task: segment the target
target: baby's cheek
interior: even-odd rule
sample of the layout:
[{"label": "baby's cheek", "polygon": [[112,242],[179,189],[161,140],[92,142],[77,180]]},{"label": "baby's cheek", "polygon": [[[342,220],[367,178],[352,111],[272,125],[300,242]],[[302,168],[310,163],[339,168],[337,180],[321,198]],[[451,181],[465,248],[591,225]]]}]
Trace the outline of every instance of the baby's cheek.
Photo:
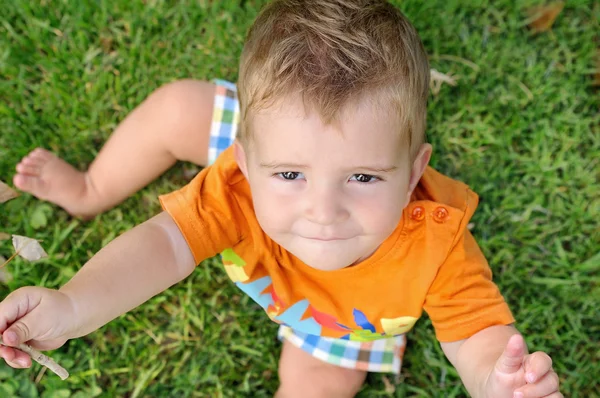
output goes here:
[{"label": "baby's cheek", "polygon": [[391,203],[382,201],[368,210],[362,213],[362,218],[365,230],[367,230],[371,233],[379,235],[389,235],[394,230],[398,223],[402,212],[401,206],[392,206]]},{"label": "baby's cheek", "polygon": [[292,214],[289,203],[274,197],[265,198],[261,198],[254,203],[255,211],[258,220],[261,226],[267,233],[272,232],[281,232],[289,228],[290,218]]}]

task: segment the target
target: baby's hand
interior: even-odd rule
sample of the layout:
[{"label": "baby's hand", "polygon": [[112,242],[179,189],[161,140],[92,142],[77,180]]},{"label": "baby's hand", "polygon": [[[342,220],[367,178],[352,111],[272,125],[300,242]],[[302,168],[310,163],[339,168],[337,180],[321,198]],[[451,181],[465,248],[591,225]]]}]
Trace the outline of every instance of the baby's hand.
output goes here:
[{"label": "baby's hand", "polygon": [[[55,349],[63,345],[68,339],[76,322],[73,306],[70,298],[63,293],[55,290],[37,287],[26,287],[17,290],[8,295],[4,301],[0,302],[0,331],[3,343],[10,346],[15,347],[22,343],[26,343],[34,348],[41,350]],[[0,346],[0,356],[6,361],[9,366],[16,368],[27,368],[31,366],[31,358],[22,351],[6,346]]]},{"label": "baby's hand", "polygon": [[563,396],[559,391],[559,378],[552,368],[552,359],[543,352],[537,352],[527,355],[525,354],[526,350],[525,343],[522,336],[517,334],[510,338],[505,349],[488,378],[485,389],[485,396],[492,398],[535,398],[539,397],[550,398],[562,398]]}]

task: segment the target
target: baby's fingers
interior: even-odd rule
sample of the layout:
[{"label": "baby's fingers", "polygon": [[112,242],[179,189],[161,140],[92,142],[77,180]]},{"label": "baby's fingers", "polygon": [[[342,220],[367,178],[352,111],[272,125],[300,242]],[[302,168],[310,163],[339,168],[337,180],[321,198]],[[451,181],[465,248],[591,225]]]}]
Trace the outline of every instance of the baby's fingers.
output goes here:
[{"label": "baby's fingers", "polygon": [[545,375],[552,370],[552,359],[544,352],[539,351],[532,354],[526,356],[524,362],[525,378],[528,384],[534,383]]},{"label": "baby's fingers", "polygon": [[518,389],[515,393],[514,397],[529,398],[554,397],[559,397],[563,396],[559,392],[559,379],[557,375],[554,371],[550,371],[533,384],[528,384],[525,386]]},{"label": "baby's fingers", "polygon": [[0,356],[6,361],[8,365],[14,368],[29,368],[31,365],[31,360],[30,356],[23,352],[17,349],[9,347],[4,346],[0,346]]}]

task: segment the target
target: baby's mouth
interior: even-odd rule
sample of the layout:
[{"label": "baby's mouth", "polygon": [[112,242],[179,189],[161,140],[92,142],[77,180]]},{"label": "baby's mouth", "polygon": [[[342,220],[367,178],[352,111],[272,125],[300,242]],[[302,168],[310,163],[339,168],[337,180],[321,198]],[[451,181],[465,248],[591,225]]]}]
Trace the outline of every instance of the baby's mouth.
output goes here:
[{"label": "baby's mouth", "polygon": [[331,241],[338,241],[347,240],[347,238],[337,237],[333,236],[335,237],[312,237],[308,236],[310,237],[303,237],[306,239],[318,241],[328,242]]}]

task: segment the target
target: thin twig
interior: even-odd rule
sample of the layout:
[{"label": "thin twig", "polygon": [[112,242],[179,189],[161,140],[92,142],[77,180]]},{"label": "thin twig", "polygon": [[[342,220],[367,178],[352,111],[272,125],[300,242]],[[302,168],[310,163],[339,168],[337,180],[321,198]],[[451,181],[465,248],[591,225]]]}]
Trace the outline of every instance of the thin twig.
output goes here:
[{"label": "thin twig", "polygon": [[4,263],[0,265],[0,268],[4,267],[6,265],[16,257],[19,253],[19,251],[17,251],[11,255]]},{"label": "thin twig", "polygon": [[[69,374],[66,370],[49,357],[45,355],[33,348],[25,344],[21,344],[17,347],[10,347],[12,348],[16,348],[26,353],[35,361],[41,365],[46,367],[57,375],[63,380],[68,378]],[[9,346],[4,343],[0,336],[0,345]]]}]

